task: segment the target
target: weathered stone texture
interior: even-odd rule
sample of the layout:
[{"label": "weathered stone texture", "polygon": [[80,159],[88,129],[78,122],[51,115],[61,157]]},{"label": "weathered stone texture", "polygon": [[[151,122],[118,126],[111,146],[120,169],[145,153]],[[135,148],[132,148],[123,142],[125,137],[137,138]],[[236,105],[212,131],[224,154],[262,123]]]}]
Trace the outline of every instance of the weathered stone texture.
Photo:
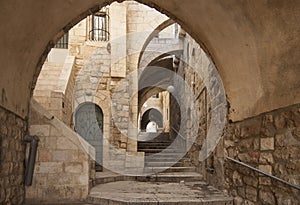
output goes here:
[{"label": "weathered stone texture", "polygon": [[[37,101],[52,114],[69,126],[71,125],[72,108],[73,104],[72,102],[74,89],[74,77],[75,73],[74,64],[74,57],[68,55],[63,63],[51,62],[46,61],[43,66],[40,74],[34,91],[33,98]],[[56,52],[55,50],[51,52]]]},{"label": "weathered stone texture", "polygon": [[[256,117],[239,122],[229,124],[224,138],[225,142],[225,155],[239,160],[263,171],[283,179],[289,182],[299,186],[300,182],[299,178],[300,174],[300,141],[297,135],[300,125],[300,113],[299,111],[300,105],[296,105],[263,114]],[[259,174],[246,168],[226,160],[225,165],[225,171],[226,187],[229,192],[244,204],[250,202],[254,204],[298,204],[300,200],[298,191],[269,178]]]},{"label": "weathered stone texture", "polygon": [[50,114],[36,102],[32,101],[32,106],[30,120],[30,134],[38,136],[40,140],[38,148],[35,171],[32,186],[26,188],[26,198],[28,202],[60,202],[61,200],[73,202],[83,200],[86,198],[89,192],[89,181],[94,179],[95,176],[94,169],[91,165],[95,154],[95,150],[62,122]]},{"label": "weathered stone texture", "polygon": [[23,141],[26,129],[26,125],[25,121],[14,114],[0,107],[0,204],[22,204],[24,199],[25,194],[24,189],[24,173],[25,145],[24,141]]},{"label": "weathered stone texture", "polygon": [[[224,153],[223,148],[223,141],[216,143],[214,140],[207,137],[211,124],[221,124],[219,120],[223,117],[225,120],[224,112],[218,112],[214,111],[214,115],[212,114],[213,108],[217,109],[226,107],[226,99],[222,100],[220,93],[221,87],[216,80],[217,76],[209,58],[201,48],[190,36],[186,34],[183,41],[183,52],[177,73],[182,78],[186,84],[184,85],[179,85],[175,88],[177,96],[181,96],[176,104],[175,99],[171,100],[171,109],[173,114],[171,116],[171,127],[174,126],[174,122],[184,122],[181,124],[176,124],[175,128],[181,128],[182,134],[187,140],[187,145],[191,145],[191,149],[187,151],[187,156],[190,160],[185,160],[185,164],[188,165],[196,166],[198,171],[202,174],[207,181],[222,189],[222,182],[224,181],[223,172],[223,157]],[[213,154],[212,154],[203,162],[199,161],[199,154],[204,151],[208,147],[204,147],[205,139],[207,144],[218,144]],[[251,146],[248,141],[243,142],[245,147]],[[231,146],[234,142],[228,142],[226,146]],[[181,118],[180,120],[178,113],[182,112]],[[187,95],[191,92],[191,96]]]}]

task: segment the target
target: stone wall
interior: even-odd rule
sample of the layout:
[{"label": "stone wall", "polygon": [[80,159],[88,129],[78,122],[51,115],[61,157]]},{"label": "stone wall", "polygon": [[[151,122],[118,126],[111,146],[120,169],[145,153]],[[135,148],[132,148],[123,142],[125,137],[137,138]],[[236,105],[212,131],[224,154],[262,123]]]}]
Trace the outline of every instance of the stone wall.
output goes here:
[{"label": "stone wall", "polygon": [[[209,79],[213,77],[213,73],[211,68],[212,63],[206,54],[196,42],[187,34],[182,29],[181,33],[183,41],[183,55],[181,56],[177,73],[184,82],[184,85],[179,85],[174,89],[178,91],[179,101],[179,105],[176,104],[174,97],[171,103],[171,117],[172,121],[171,126],[178,130],[179,128],[178,120],[180,120],[177,112],[181,111],[182,123],[180,126],[182,136],[184,136],[187,142],[186,144],[187,148],[187,158],[185,161],[186,166],[195,166],[197,169],[204,177],[208,181],[214,181],[222,179],[222,171],[219,174],[219,170],[222,170],[222,165],[218,161],[213,159],[214,157],[212,154],[206,161],[199,161],[199,155],[201,150],[205,149],[203,145],[208,133],[211,122],[211,89],[208,89],[209,83]],[[218,171],[218,178],[210,173],[215,171]],[[190,96],[186,94],[190,92]]]},{"label": "stone wall", "polygon": [[84,200],[87,196],[89,192],[90,182],[95,178],[94,167],[91,167],[95,154],[95,149],[83,140],[80,136],[75,133],[62,122],[49,113],[35,101],[32,101],[29,134],[38,136],[40,140],[38,150],[32,186],[26,188],[26,198],[27,202],[61,202],[68,201],[75,202]]},{"label": "stone wall", "polygon": [[[238,160],[296,185],[300,186],[300,104],[283,108],[248,119],[240,122],[232,123],[228,125],[224,139],[224,150],[227,156]],[[225,164],[225,168],[226,188],[232,195],[236,197],[236,204],[267,204],[271,205],[276,204],[284,205],[289,204],[298,204],[300,200],[300,196],[298,191],[269,178],[227,160]]]},{"label": "stone wall", "polygon": [[[191,99],[186,96],[180,100],[181,105],[176,105],[173,98],[171,110],[178,110],[170,116],[174,127],[174,122],[178,122],[178,117],[179,107],[184,109],[182,114],[184,124],[181,125],[183,128],[182,134],[188,139],[193,137],[195,129],[198,126],[197,136],[193,145],[186,155],[190,158],[184,163],[196,166],[207,182],[221,189],[225,190],[235,197],[235,204],[296,204],[300,201],[299,196],[299,192],[289,187],[267,177],[250,170],[229,160],[225,160],[227,156],[241,161],[252,166],[296,185],[300,185],[300,169],[299,165],[300,153],[300,141],[299,137],[300,121],[300,105],[296,105],[276,110],[238,122],[234,122],[227,123],[225,131],[214,152],[203,162],[199,162],[199,154],[211,123],[215,123],[211,115],[211,103],[210,94],[207,87],[211,85],[209,80],[207,84],[204,83],[203,75],[212,80],[209,68],[211,64],[209,60],[198,44],[187,35],[184,42],[184,51],[182,59],[185,63],[180,63],[177,73],[184,79],[187,84],[186,87],[192,89],[197,99],[197,108],[185,109],[187,105],[191,103]],[[181,96],[187,91],[183,88],[178,88]],[[198,107],[199,112],[197,117],[195,111]]]},{"label": "stone wall", "polygon": [[23,140],[26,130],[26,122],[22,119],[14,114],[0,107],[0,204],[22,204],[24,199],[24,174],[25,144]]},{"label": "stone wall", "polygon": [[[63,62],[46,61],[43,66],[40,74],[34,91],[33,98],[37,101],[46,109],[52,114],[69,126],[71,125],[73,93],[74,91],[74,77],[75,73],[74,64],[74,57],[72,56],[65,57]],[[56,49],[50,52],[53,56],[59,49]],[[58,55],[60,54],[58,51]]]},{"label": "stone wall", "polygon": [[75,63],[75,73],[74,112],[79,104],[86,102],[95,102],[103,109],[102,105],[98,103],[105,98],[105,103],[112,105],[108,111],[111,118],[109,125],[109,133],[104,133],[104,135],[109,135],[109,143],[115,147],[123,149],[132,152],[136,152],[137,148],[137,142],[126,137],[129,136],[133,139],[137,136],[138,115],[137,98],[136,92],[137,90],[137,75],[133,74],[129,75],[131,71],[136,71],[139,53],[147,37],[144,32],[142,35],[130,35],[133,33],[148,31],[147,34],[158,26],[162,22],[168,18],[157,11],[136,2],[124,2],[122,3],[114,3],[109,6],[109,14],[110,18],[109,22],[110,42],[104,42],[91,41],[86,36],[87,31],[86,28],[87,20],[85,19],[71,29],[70,33],[70,54],[76,56]]}]

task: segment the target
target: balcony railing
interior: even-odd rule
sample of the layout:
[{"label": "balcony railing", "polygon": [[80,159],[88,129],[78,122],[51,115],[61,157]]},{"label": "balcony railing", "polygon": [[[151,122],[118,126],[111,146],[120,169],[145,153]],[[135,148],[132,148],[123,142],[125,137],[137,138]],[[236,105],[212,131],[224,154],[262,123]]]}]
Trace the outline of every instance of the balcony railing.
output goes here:
[{"label": "balcony railing", "polygon": [[107,41],[109,40],[109,36],[110,34],[107,30],[103,29],[93,29],[89,31],[89,39],[93,41]]}]

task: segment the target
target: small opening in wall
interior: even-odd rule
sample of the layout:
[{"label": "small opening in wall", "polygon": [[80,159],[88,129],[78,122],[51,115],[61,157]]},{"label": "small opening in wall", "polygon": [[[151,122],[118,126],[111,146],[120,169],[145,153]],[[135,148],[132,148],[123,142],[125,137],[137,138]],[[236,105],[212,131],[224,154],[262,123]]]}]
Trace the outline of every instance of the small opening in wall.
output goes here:
[{"label": "small opening in wall", "polygon": [[66,107],[65,106],[64,102],[62,102],[62,108]]}]

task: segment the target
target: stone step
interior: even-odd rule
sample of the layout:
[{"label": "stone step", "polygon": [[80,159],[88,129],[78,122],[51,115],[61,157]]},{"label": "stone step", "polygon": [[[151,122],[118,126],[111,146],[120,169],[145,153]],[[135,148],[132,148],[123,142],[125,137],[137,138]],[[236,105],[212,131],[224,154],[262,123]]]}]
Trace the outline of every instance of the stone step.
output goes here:
[{"label": "stone step", "polygon": [[157,149],[161,150],[168,149],[169,146],[165,146],[157,145],[150,146],[146,145],[148,146],[139,146],[138,151],[148,149]]},{"label": "stone step", "polygon": [[177,159],[173,157],[168,157],[170,158],[164,157],[166,158],[147,158],[145,159],[145,163],[150,162],[165,162],[169,163],[180,162],[180,163],[184,162],[186,158],[178,159]]},{"label": "stone step", "polygon": [[196,172],[196,168],[194,167],[145,167],[144,169],[144,173],[160,173],[164,172],[164,173],[181,172]]},{"label": "stone step", "polygon": [[168,142],[170,141],[170,137],[169,133],[140,133],[138,136],[138,141],[142,141],[149,142],[149,141],[154,142]]},{"label": "stone step", "polygon": [[181,172],[163,173],[159,173],[151,175],[141,176],[125,176],[118,174],[110,172],[97,172],[95,181],[93,183],[93,187],[100,184],[104,184],[113,182],[124,181],[132,181],[153,182],[179,182],[184,181],[188,182],[199,181],[203,180],[203,176],[201,174],[194,172]]},{"label": "stone step", "polygon": [[111,205],[109,204],[118,205],[138,205],[142,204],[147,205],[156,205],[158,204],[173,205],[233,205],[233,199],[213,187],[207,185],[205,182],[201,181],[190,182],[182,181],[173,183],[171,182],[151,182],[124,181],[120,182],[115,182],[98,185],[92,188],[86,202],[101,205]]},{"label": "stone step", "polygon": [[154,149],[156,148],[148,148],[150,149],[142,148],[144,149],[139,149],[139,152],[152,153],[158,153],[164,151],[166,153],[178,153],[178,150],[174,148],[162,149],[158,148]]},{"label": "stone step", "polygon": [[146,160],[145,165],[145,167],[172,167],[170,166],[177,167],[183,167],[183,163],[181,162],[171,161],[167,162],[169,161],[158,161],[152,162],[154,161],[148,162]]},{"label": "stone step", "polygon": [[201,181],[203,180],[203,176],[201,174],[194,172],[174,172],[172,173],[160,173],[147,176],[137,176],[136,179],[137,181],[146,182],[190,182]]},{"label": "stone step", "polygon": [[155,157],[156,159],[160,158],[158,159],[165,158],[173,158],[178,159],[179,157],[182,158],[185,156],[185,153],[175,152],[167,152],[163,151],[165,152],[153,153],[145,153],[146,159],[147,157],[149,158],[153,158]]},{"label": "stone step", "polygon": [[138,146],[140,148],[145,148],[152,147],[156,148],[157,146],[157,148],[161,147],[165,148],[171,145],[171,143],[167,142],[147,142],[143,143],[139,143]]}]

